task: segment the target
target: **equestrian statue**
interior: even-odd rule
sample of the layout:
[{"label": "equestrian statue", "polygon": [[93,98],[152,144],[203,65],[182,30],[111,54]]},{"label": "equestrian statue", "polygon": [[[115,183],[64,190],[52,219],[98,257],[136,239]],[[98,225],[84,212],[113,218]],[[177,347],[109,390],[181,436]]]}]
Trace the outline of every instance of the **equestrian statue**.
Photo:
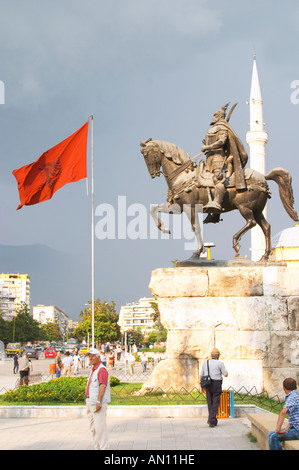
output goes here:
[{"label": "equestrian statue", "polygon": [[192,255],[199,258],[205,250],[197,215],[200,207],[207,216],[203,223],[217,223],[221,220],[220,215],[237,209],[247,222],[233,237],[233,247],[235,251],[235,258],[239,257],[240,241],[245,233],[258,224],[262,229],[265,239],[265,251],[260,261],[267,261],[271,252],[271,244],[270,225],[265,218],[263,213],[267,200],[271,197],[267,181],[272,180],[277,183],[281,201],[287,213],[294,221],[298,222],[298,215],[294,208],[294,201],[291,175],[286,169],[280,168],[272,169],[268,174],[264,175],[250,168],[245,168],[248,160],[247,154],[241,141],[229,123],[232,112],[237,103],[232,107],[228,116],[225,117],[229,103],[214,113],[210,127],[203,141],[201,152],[205,154],[207,161],[201,160],[197,165],[194,160],[202,154],[192,158],[183,150],[170,142],[149,139],[140,143],[143,156],[152,179],[163,174],[168,185],[167,202],[163,204],[153,205],[151,209],[151,214],[158,228],[165,233],[171,233],[158,216],[159,212],[180,214],[184,211],[189,219],[198,243],[198,250]]}]

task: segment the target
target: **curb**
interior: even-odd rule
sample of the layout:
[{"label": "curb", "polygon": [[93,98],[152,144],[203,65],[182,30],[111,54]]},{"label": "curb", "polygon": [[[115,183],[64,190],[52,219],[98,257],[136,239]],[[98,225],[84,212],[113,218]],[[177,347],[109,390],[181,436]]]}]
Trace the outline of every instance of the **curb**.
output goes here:
[{"label": "curb", "polygon": [[[138,419],[143,418],[203,418],[208,416],[207,405],[183,405],[161,406],[142,406],[134,405],[132,406],[108,406],[107,413],[108,418],[134,418]],[[13,405],[9,406],[0,406],[0,419],[21,418],[71,418],[75,419],[87,417],[87,411],[86,406],[18,406]],[[254,405],[235,405],[235,417],[240,417],[247,416],[248,413],[265,412]]]}]

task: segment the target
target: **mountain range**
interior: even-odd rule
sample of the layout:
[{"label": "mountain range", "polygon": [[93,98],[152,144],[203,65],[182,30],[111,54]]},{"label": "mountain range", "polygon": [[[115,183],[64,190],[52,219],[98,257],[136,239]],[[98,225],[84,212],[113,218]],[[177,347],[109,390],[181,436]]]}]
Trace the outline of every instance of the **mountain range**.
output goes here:
[{"label": "mountain range", "polygon": [[49,305],[54,305],[64,311],[72,320],[78,320],[79,312],[83,310],[90,297],[90,284],[89,263],[83,255],[70,254],[61,252],[53,249],[45,245],[37,244],[33,245],[20,246],[0,245],[0,273],[14,273],[27,274],[31,280],[31,303],[31,307],[38,304]]}]

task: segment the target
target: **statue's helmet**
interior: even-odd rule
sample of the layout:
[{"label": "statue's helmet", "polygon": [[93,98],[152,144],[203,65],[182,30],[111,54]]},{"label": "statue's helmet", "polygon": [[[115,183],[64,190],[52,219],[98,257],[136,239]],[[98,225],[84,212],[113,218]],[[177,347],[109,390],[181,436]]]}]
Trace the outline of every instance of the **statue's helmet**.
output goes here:
[{"label": "statue's helmet", "polygon": [[228,103],[214,113],[213,118],[211,124],[213,124],[218,121],[226,118],[226,112],[228,107],[230,103]]}]

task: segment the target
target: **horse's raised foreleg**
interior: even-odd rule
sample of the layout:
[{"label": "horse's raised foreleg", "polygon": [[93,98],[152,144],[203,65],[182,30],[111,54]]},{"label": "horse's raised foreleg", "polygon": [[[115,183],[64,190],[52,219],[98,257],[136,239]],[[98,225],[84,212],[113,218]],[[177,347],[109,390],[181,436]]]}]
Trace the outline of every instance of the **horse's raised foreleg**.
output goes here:
[{"label": "horse's raised foreleg", "polygon": [[168,227],[165,226],[162,220],[158,217],[158,213],[162,213],[181,214],[181,211],[182,213],[180,206],[176,204],[171,205],[167,203],[163,203],[165,204],[151,205],[150,212],[159,230],[160,230],[164,233],[168,233],[169,234],[171,233]]}]

